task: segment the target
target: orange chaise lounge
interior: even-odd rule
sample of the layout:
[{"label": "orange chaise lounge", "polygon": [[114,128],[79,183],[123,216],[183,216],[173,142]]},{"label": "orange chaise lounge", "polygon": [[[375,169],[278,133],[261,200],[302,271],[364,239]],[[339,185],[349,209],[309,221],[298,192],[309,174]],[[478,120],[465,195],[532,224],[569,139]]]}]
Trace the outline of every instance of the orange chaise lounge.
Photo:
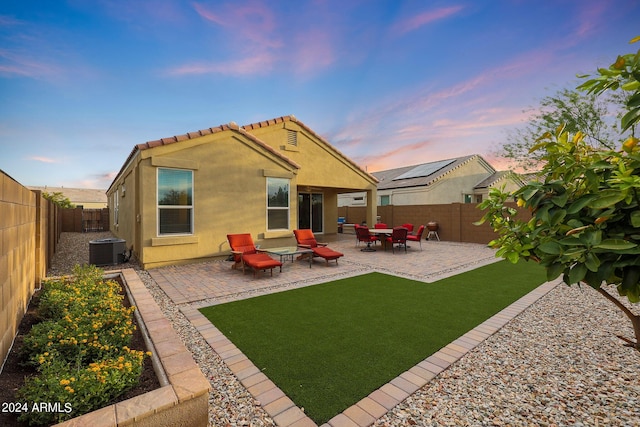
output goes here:
[{"label": "orange chaise lounge", "polygon": [[227,236],[234,258],[234,263],[232,268],[237,268],[241,266],[244,274],[244,269],[245,265],[253,269],[253,274],[255,278],[257,270],[262,270],[266,271],[268,268],[273,276],[273,268],[280,267],[280,272],[282,272],[282,262],[275,260],[265,253],[258,252],[255,246],[252,237],[248,232],[243,234],[228,234]]},{"label": "orange chaise lounge", "polygon": [[327,243],[318,243],[311,229],[299,229],[294,231],[298,247],[308,248],[313,251],[313,257],[320,257],[324,258],[328,266],[329,260],[336,260],[336,264],[338,263],[338,259],[345,255],[342,253],[326,247]]}]

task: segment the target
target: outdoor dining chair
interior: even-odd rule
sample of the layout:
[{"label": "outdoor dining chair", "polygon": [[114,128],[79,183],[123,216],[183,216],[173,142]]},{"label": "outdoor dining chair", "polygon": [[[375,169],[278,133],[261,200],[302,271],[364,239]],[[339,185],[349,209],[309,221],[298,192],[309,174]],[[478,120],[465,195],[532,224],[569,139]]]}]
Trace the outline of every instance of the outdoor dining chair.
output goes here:
[{"label": "outdoor dining chair", "polygon": [[403,245],[406,253],[407,249],[407,238],[408,230],[403,227],[394,227],[391,236],[386,238],[386,242],[391,243],[392,251],[395,254],[394,244],[397,244],[399,249]]},{"label": "outdoor dining chair", "polygon": [[407,228],[408,232],[409,235],[413,233],[414,227],[414,225],[410,223],[409,223],[402,224],[402,227]]},{"label": "outdoor dining chair", "polygon": [[425,228],[425,225],[421,225],[415,234],[408,234],[407,237],[407,241],[415,241],[419,242],[421,251],[422,249],[421,243],[422,241]]},{"label": "outdoor dining chair", "polygon": [[356,245],[357,245],[361,242],[367,243],[367,246],[360,251],[369,252],[376,250],[370,246],[373,241],[374,243],[378,241],[378,237],[371,235],[370,231],[369,231],[368,227],[356,225],[355,227],[356,237],[357,240]]}]

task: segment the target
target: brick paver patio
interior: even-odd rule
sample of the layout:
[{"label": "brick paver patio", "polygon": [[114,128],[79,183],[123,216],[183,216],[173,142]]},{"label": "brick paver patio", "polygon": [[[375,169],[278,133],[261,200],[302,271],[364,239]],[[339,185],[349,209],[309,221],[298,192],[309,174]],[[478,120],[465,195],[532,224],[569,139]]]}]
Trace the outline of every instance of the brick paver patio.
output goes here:
[{"label": "brick paver patio", "polygon": [[[376,252],[361,252],[354,235],[338,235],[329,242],[330,247],[346,254],[337,264],[332,262],[327,267],[322,259],[317,259],[309,269],[308,261],[285,262],[281,274],[275,269],[272,277],[267,273],[259,273],[255,279],[252,274],[231,269],[232,262],[216,261],[154,269],[148,272],[196,328],[246,388],[280,426],[316,426],[313,422],[230,341],[198,311],[199,308],[298,287],[308,286],[375,271],[430,282],[497,261],[494,250],[484,245],[462,243],[427,241],[422,243],[422,252],[416,242],[406,251],[384,251],[378,243]],[[538,299],[555,287],[558,282],[551,282],[543,285],[388,383],[329,421],[325,426],[367,426],[416,391],[499,329]]]}]

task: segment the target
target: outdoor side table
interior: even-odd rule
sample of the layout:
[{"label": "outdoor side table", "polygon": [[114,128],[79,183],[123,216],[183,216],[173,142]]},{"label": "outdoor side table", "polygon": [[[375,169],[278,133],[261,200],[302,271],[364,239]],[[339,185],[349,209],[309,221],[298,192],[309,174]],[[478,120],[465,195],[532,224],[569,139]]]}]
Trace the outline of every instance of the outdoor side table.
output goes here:
[{"label": "outdoor side table", "polygon": [[294,246],[284,247],[271,248],[259,249],[259,251],[268,253],[274,255],[278,255],[281,263],[282,262],[290,259],[293,263],[295,255],[300,255],[309,254],[309,266],[311,269],[313,258],[313,251],[310,249]]}]

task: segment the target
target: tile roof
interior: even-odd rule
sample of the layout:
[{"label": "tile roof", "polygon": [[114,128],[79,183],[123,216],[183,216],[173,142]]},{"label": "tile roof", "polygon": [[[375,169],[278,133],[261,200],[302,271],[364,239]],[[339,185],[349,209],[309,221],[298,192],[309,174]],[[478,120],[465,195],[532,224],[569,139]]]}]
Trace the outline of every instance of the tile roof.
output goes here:
[{"label": "tile roof", "polygon": [[240,133],[250,139],[261,147],[282,159],[298,170],[301,166],[252,134],[251,130],[270,126],[288,121],[295,122],[305,130],[316,138],[337,155],[341,157],[353,166],[371,178],[372,180],[377,181],[374,175],[370,174],[334,147],[323,138],[293,115],[289,115],[247,125],[243,126],[239,126],[234,122],[196,131],[150,141],[140,144],[135,145],[122,167],[112,182],[109,188],[110,189],[136,154],[144,150],[160,146],[173,144],[179,142],[197,138],[207,135],[230,130]]},{"label": "tile roof", "polygon": [[[389,189],[427,186],[441,179],[451,172],[477,158],[487,170],[487,172],[492,174],[496,172],[494,168],[485,161],[479,154],[472,155],[445,160],[414,165],[384,171],[374,172],[373,174],[379,181],[378,190]],[[435,165],[437,168],[437,164],[446,164],[440,168],[425,176],[418,176],[402,179],[397,178],[417,168],[424,167],[427,171],[429,165]]]},{"label": "tile roof", "polygon": [[524,185],[523,180],[516,174],[511,171],[497,171],[483,180],[477,184],[474,188],[478,189],[491,187],[493,185],[502,180],[510,178],[516,180],[520,185]]},{"label": "tile roof", "polygon": [[257,128],[266,127],[279,123],[290,121],[296,123],[315,138],[321,142],[336,155],[344,159],[351,165],[375,181],[378,179],[372,174],[368,172],[357,164],[309,127],[293,115],[278,117],[274,119],[242,126],[243,129],[250,131]]},{"label": "tile roof", "polygon": [[70,202],[74,204],[91,203],[102,203],[106,204],[107,202],[106,190],[102,189],[71,188],[64,187],[33,186],[28,186],[29,189],[34,190],[38,190],[52,194],[57,192],[61,193],[68,198]]}]

